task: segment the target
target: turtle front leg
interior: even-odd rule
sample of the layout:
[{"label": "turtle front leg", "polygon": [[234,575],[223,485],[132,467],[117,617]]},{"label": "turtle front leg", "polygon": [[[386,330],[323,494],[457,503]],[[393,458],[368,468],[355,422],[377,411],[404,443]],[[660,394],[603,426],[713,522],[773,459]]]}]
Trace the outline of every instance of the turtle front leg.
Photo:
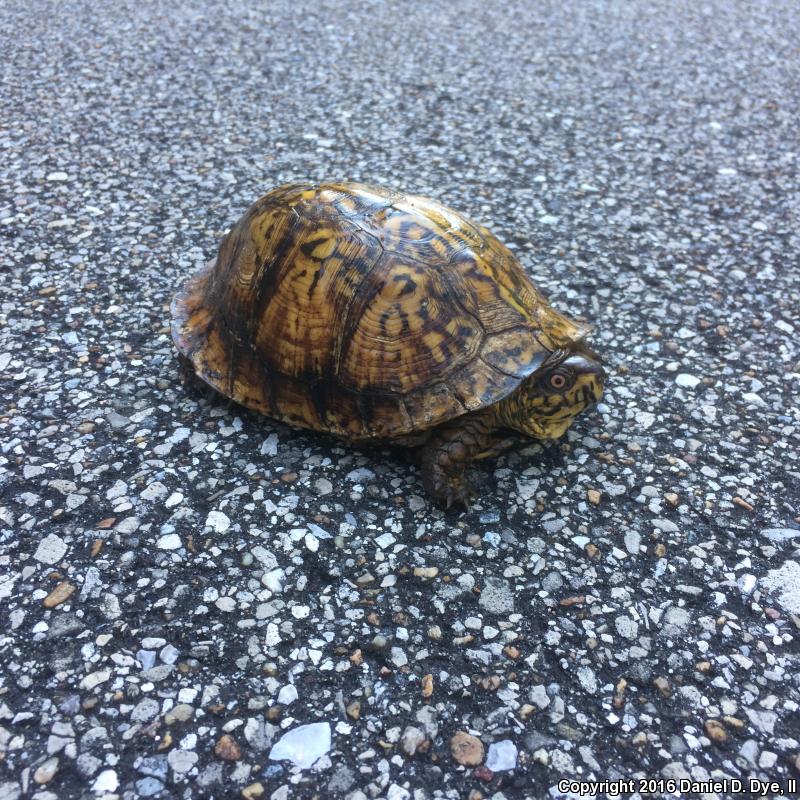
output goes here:
[{"label": "turtle front leg", "polygon": [[476,492],[466,478],[466,471],[473,460],[493,454],[504,448],[505,441],[499,442],[494,434],[496,424],[492,413],[481,412],[464,416],[433,430],[429,439],[422,449],[421,458],[422,482],[429,495],[449,508],[456,502],[468,508]]}]

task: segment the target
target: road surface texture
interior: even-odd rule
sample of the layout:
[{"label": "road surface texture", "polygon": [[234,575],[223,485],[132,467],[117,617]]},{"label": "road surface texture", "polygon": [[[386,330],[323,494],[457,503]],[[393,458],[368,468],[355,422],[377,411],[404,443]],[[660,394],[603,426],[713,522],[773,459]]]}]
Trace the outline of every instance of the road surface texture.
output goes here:
[{"label": "road surface texture", "polygon": [[[3,401],[0,429],[0,795],[3,799],[140,798],[527,798],[577,796],[564,780],[623,780],[623,797],[715,780],[706,797],[731,795],[734,780],[800,778],[800,509],[798,124],[800,10],[793,0],[456,2],[34,2],[0,7],[3,66],[0,196],[0,377]],[[306,179],[357,179],[433,196],[487,225],[512,248],[557,308],[593,322],[595,345],[608,359],[611,380],[600,408],[580,418],[558,448],[526,442],[473,470],[480,497],[470,512],[447,514],[426,502],[413,456],[400,448],[361,449],[269,421],[182,381],[168,329],[168,303],[180,281],[214,255],[221,237],[255,198],[278,183]]]}]

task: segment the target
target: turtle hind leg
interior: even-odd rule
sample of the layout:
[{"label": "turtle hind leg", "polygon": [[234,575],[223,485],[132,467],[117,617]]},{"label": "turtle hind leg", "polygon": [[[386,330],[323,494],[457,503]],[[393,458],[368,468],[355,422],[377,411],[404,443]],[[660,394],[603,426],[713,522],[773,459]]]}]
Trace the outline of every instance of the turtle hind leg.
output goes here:
[{"label": "turtle hind leg", "polygon": [[454,505],[460,505],[468,509],[476,492],[467,479],[466,472],[471,462],[485,454],[489,454],[494,450],[497,440],[493,433],[496,427],[493,415],[488,413],[478,413],[464,416],[433,430],[429,439],[422,449],[421,458],[422,483],[429,495],[448,508]]}]

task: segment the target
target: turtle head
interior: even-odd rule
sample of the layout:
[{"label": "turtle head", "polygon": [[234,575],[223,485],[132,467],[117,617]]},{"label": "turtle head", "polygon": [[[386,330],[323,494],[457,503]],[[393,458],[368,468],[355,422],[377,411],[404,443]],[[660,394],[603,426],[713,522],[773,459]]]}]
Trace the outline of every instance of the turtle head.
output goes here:
[{"label": "turtle head", "polygon": [[556,439],[563,435],[579,413],[598,402],[602,396],[606,375],[599,357],[580,340],[572,347],[540,355],[540,364],[512,395],[501,402],[506,405],[500,410],[504,423],[516,430],[538,439]]}]

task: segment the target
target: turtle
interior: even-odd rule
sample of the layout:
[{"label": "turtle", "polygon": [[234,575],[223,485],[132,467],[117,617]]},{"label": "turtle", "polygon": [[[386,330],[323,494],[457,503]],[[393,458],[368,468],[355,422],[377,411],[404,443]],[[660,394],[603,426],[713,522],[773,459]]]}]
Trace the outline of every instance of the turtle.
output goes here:
[{"label": "turtle", "polygon": [[602,362],[586,342],[588,327],[555,310],[530,279],[516,257],[488,229],[433,199],[356,182],[290,183],[271,190],[252,204],[222,240],[216,257],[188,279],[172,298],[172,338],[187,368],[220,393],[246,407],[293,426],[329,433],[355,443],[379,440],[420,448],[421,482],[429,495],[447,506],[468,505],[475,493],[466,473],[472,460],[494,455],[510,444],[509,431],[546,441],[561,437],[578,414],[601,399],[606,377]]}]

